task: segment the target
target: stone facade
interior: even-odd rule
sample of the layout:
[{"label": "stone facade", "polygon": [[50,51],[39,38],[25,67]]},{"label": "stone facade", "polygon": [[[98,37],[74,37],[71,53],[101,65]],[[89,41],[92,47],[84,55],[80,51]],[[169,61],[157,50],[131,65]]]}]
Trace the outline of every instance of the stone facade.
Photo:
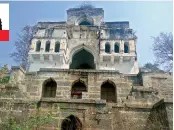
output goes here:
[{"label": "stone facade", "polygon": [[[137,38],[132,30],[129,26],[129,22],[104,22],[104,10],[101,8],[93,8],[87,9],[76,8],[72,8],[67,11],[67,22],[39,22],[37,25],[37,30],[31,42],[30,53],[29,51],[30,66],[29,71],[38,71],[42,68],[47,68],[70,69],[79,69],[79,66],[76,65],[76,62],[81,65],[82,64],[86,64],[92,68],[98,70],[116,70],[121,73],[130,74],[136,74],[139,72],[137,59],[136,48],[136,44]],[[83,58],[76,56],[76,54],[82,55],[81,51],[85,50],[87,56],[85,60],[90,60],[85,62]],[[56,44],[57,42],[59,45],[57,53],[56,50]],[[46,50],[47,43],[49,43],[48,47]],[[79,59],[75,62],[74,59]]]},{"label": "stone facade", "polygon": [[[42,127],[43,130],[55,130],[57,127],[61,129],[64,119],[71,115],[77,117],[81,122],[83,130],[155,130],[173,130],[173,119],[172,115],[173,111],[173,92],[173,76],[169,73],[157,73],[147,72],[138,68],[136,57],[136,38],[132,33],[126,38],[119,34],[119,28],[125,30],[129,30],[129,22],[103,22],[103,9],[97,8],[91,9],[91,12],[83,9],[74,8],[67,11],[67,22],[42,22],[38,23],[38,29],[31,44],[31,49],[29,53],[30,61],[31,65],[29,71],[25,72],[21,67],[12,67],[9,83],[0,88],[0,119],[1,123],[5,122],[5,116],[8,116],[9,109],[8,108],[8,102],[12,102],[13,106],[12,110],[12,115],[18,119],[21,120],[31,115],[33,109],[33,104],[37,104],[37,106],[42,112],[51,110],[57,120],[57,123],[51,125],[47,124]],[[86,60],[89,66],[84,66],[80,69],[77,67],[79,63],[84,63]],[[115,43],[119,44],[119,53],[114,53]],[[123,44],[129,44],[128,47],[129,53],[123,53],[125,48]],[[111,52],[107,54],[106,43],[109,42]],[[88,22],[89,26],[79,26],[83,22]],[[48,46],[45,45],[49,38],[50,44],[49,50],[47,53]],[[55,52],[55,44],[59,44],[59,51]],[[39,52],[36,44],[40,45]],[[116,27],[115,31],[111,28]],[[98,33],[100,34],[100,38],[98,38]],[[86,50],[78,54],[82,50]],[[38,40],[41,42],[38,44]],[[115,33],[119,35],[114,35]]]},{"label": "stone facade", "polygon": [[[55,109],[55,116],[59,119],[57,114],[61,114],[65,119],[68,115],[72,114],[78,117],[82,123],[84,130],[104,130],[108,129],[113,130],[119,129],[126,130],[143,130],[147,129],[151,130],[156,129],[173,129],[172,125],[173,121],[172,113],[173,111],[172,92],[169,93],[167,90],[172,90],[171,74],[167,73],[159,73],[141,72],[137,75],[133,74],[121,74],[117,71],[95,70],[74,70],[52,69],[42,69],[38,72],[27,72],[23,71],[20,67],[13,67],[9,84],[4,87],[9,88],[7,91],[11,89],[17,88],[18,92],[13,94],[14,97],[16,97],[14,101],[16,105],[14,112],[17,112],[19,117],[24,115],[27,116],[26,111],[32,109],[28,106],[33,103],[40,102],[40,106],[41,110],[48,109],[53,109],[55,105],[59,104],[61,109]],[[114,85],[115,89],[115,94],[116,102],[109,102],[106,100],[101,99],[101,88],[103,83],[108,81]],[[56,83],[57,88],[56,91],[56,96],[53,98],[43,97],[43,92],[45,81],[48,81],[51,77]],[[82,92],[82,99],[72,99],[71,94],[73,83],[79,81],[85,84],[87,88],[87,92]],[[1,101],[1,111],[2,113],[6,114],[4,110],[6,107],[6,102],[11,99],[2,98],[2,96],[0,101]],[[46,127],[45,125],[44,129],[49,129],[52,127]],[[165,88],[161,90],[161,86],[165,86]],[[160,82],[165,79],[166,81]],[[3,117],[1,119],[3,122]],[[57,124],[54,125],[57,127]]]}]

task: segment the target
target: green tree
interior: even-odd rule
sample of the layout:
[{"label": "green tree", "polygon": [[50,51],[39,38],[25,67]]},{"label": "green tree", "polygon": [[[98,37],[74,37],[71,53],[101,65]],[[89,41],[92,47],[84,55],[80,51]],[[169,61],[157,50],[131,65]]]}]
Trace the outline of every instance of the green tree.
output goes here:
[{"label": "green tree", "polygon": [[148,63],[144,64],[143,68],[149,69],[153,72],[164,72],[164,71],[160,69],[158,64],[157,63],[151,64],[153,63]]}]

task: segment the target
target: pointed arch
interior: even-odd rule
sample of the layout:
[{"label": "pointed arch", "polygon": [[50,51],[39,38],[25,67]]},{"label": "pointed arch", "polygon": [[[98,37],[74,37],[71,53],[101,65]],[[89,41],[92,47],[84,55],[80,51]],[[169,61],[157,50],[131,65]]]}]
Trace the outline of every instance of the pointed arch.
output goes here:
[{"label": "pointed arch", "polygon": [[50,41],[46,41],[45,50],[45,52],[49,52],[50,50]]},{"label": "pointed arch", "polygon": [[73,115],[71,115],[67,117],[62,121],[61,126],[61,130],[82,130],[82,123],[79,118]]},{"label": "pointed arch", "polygon": [[87,88],[85,82],[79,79],[79,80],[74,81],[72,85],[71,92],[71,98],[76,99],[82,99],[82,92],[87,92]]},{"label": "pointed arch", "polygon": [[129,42],[125,42],[124,45],[124,53],[129,53]]},{"label": "pointed arch", "polygon": [[40,52],[41,46],[41,41],[39,39],[36,43],[36,52]]},{"label": "pointed arch", "polygon": [[117,102],[116,85],[115,87],[114,81],[113,83],[111,80],[106,80],[108,81],[104,81],[101,86],[101,99],[106,100],[108,102]]},{"label": "pointed arch", "polygon": [[55,52],[59,52],[60,50],[60,42],[56,41],[55,44]]},{"label": "pointed arch", "polygon": [[55,97],[56,95],[57,85],[56,81],[52,78],[48,78],[50,79],[45,80],[43,84],[42,91],[42,97]]},{"label": "pointed arch", "polygon": [[83,44],[78,46],[77,46],[72,49],[70,53],[69,59],[69,63],[71,66],[73,59],[73,57],[78,53],[83,50],[84,50],[90,55],[92,55],[95,68],[94,66],[95,69],[96,67],[96,61],[98,56],[94,48],[87,46]]},{"label": "pointed arch", "polygon": [[93,25],[94,23],[94,21],[92,17],[85,15],[80,16],[77,20],[76,19],[75,25]]},{"label": "pointed arch", "polygon": [[106,53],[110,53],[110,48],[111,50],[110,43],[108,41],[105,45],[105,51]]},{"label": "pointed arch", "polygon": [[115,53],[119,53],[120,49],[119,48],[119,43],[117,41],[114,46],[114,51]]}]

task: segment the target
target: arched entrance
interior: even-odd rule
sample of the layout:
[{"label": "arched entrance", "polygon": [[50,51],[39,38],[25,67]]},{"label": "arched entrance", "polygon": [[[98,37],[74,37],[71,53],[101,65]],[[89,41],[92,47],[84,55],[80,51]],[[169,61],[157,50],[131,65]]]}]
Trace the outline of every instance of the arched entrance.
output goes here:
[{"label": "arched entrance", "polygon": [[42,96],[43,97],[55,97],[56,95],[57,83],[51,78],[47,80],[46,80],[43,85]]},{"label": "arched entrance", "polygon": [[61,128],[61,130],[82,130],[82,124],[79,118],[73,115],[71,115],[67,117],[62,121]]},{"label": "arched entrance", "polygon": [[101,99],[103,99],[107,101],[108,102],[116,102],[116,89],[114,83],[108,80],[109,81],[104,82],[101,87]]},{"label": "arched entrance", "polygon": [[95,69],[94,58],[94,56],[89,52],[84,49],[81,50],[74,55],[72,59],[72,62],[70,66],[70,69]]},{"label": "arched entrance", "polygon": [[71,94],[71,98],[76,99],[82,99],[82,92],[87,92],[87,89],[85,85],[82,81],[78,80],[80,81],[75,82],[72,86]]}]

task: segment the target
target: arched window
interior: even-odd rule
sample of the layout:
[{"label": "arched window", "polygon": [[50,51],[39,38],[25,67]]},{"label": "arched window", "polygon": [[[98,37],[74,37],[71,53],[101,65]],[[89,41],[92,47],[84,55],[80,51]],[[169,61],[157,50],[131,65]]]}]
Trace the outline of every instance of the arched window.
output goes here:
[{"label": "arched window", "polygon": [[126,42],[125,44],[124,42],[124,53],[129,53],[129,49],[128,44],[130,44]]},{"label": "arched window", "polygon": [[116,89],[114,84],[110,81],[107,81],[103,83],[101,87],[101,99],[103,99],[107,101],[108,102],[116,102]]},{"label": "arched window", "polygon": [[110,53],[110,45],[111,44],[107,43],[105,45],[105,51],[106,53]]},{"label": "arched window", "polygon": [[42,96],[45,97],[55,97],[56,95],[57,84],[54,80],[50,78],[51,79],[46,80],[43,85],[43,89]]},{"label": "arched window", "polygon": [[78,25],[91,25],[91,23],[87,21],[83,21]]},{"label": "arched window", "polygon": [[114,51],[115,53],[119,53],[119,43],[115,43],[114,47]]},{"label": "arched window", "polygon": [[62,121],[61,126],[61,130],[82,130],[82,124],[79,118],[73,115],[71,115],[67,117]]},{"label": "arched window", "polygon": [[61,43],[57,42],[55,44],[55,52],[59,52],[60,48],[60,44]]},{"label": "arched window", "polygon": [[41,47],[41,41],[37,41],[36,46],[36,52],[39,52]]},{"label": "arched window", "polygon": [[47,41],[46,44],[45,48],[45,52],[49,52],[50,50],[50,41]]},{"label": "arched window", "polygon": [[71,93],[71,97],[74,99],[82,99],[82,92],[86,92],[87,90],[85,84],[81,81],[77,81],[79,82],[74,83],[72,87]]}]

